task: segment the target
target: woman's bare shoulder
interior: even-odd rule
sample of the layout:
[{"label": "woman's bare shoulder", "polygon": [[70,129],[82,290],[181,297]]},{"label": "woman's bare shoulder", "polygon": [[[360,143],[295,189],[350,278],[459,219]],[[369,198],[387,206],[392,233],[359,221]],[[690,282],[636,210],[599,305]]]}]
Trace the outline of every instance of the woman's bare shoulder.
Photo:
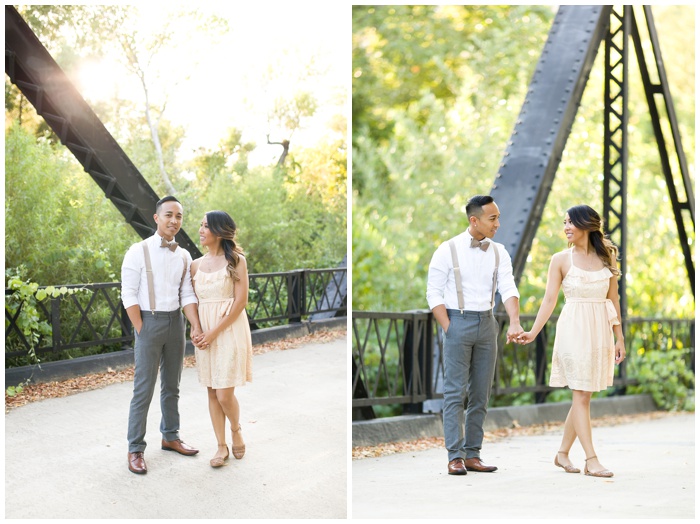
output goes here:
[{"label": "woman's bare shoulder", "polygon": [[193,274],[197,271],[200,264],[203,258],[203,256],[193,260],[190,267],[191,273]]}]

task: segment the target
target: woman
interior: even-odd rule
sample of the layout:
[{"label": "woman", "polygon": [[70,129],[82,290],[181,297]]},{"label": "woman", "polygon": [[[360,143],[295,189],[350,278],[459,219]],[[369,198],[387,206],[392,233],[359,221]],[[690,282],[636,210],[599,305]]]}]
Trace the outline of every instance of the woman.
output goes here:
[{"label": "woman", "polygon": [[590,401],[592,393],[613,385],[614,367],[625,359],[624,338],[619,320],[620,314],[617,277],[620,273],[616,266],[617,248],[603,235],[601,218],[596,211],[585,204],[568,209],[564,222],[564,230],[570,249],[554,254],[550,263],[545,294],[532,329],[519,336],[518,342],[525,344],[532,342],[544,326],[555,308],[560,287],[563,287],[566,302],[557,322],[549,386],[561,387],[568,386],[573,392],[573,401],[564,426],[564,432],[560,448],[554,460],[555,465],[562,468],[568,473],[579,473],[569,459],[568,454],[577,436],[585,452],[586,460],[584,474],[597,477],[612,477],[613,473],[602,466],[593,448],[590,415]]},{"label": "woman", "polygon": [[230,216],[222,211],[211,211],[206,213],[199,230],[200,242],[207,249],[207,253],[193,262],[191,266],[192,279],[199,303],[198,310],[203,333],[193,340],[200,383],[207,387],[210,417],[218,444],[217,452],[209,462],[212,467],[222,467],[230,457],[225,434],[225,422],[228,417],[231,426],[232,442],[232,452],[235,458],[241,459],[246,451],[241,432],[239,403],[235,395],[235,388],[252,380],[252,343],[248,320],[245,310],[248,298],[248,276],[246,260],[241,249],[235,244],[236,225]]}]

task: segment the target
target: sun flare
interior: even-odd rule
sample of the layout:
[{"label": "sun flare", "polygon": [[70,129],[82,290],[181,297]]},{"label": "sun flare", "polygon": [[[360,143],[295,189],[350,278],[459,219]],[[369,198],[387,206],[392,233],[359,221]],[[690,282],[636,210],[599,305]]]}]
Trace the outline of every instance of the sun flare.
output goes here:
[{"label": "sun flare", "polygon": [[108,100],[115,97],[118,91],[119,81],[124,78],[124,73],[113,65],[106,62],[92,60],[83,63],[79,69],[76,78],[76,87],[84,98],[89,101],[95,102]]}]

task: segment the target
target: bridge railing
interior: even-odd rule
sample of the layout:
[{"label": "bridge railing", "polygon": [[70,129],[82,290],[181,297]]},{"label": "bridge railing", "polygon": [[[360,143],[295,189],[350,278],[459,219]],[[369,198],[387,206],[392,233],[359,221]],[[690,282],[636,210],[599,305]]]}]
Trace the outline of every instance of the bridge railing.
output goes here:
[{"label": "bridge railing", "polygon": [[[428,309],[395,313],[352,311],[353,344],[352,357],[353,418],[370,418],[375,416],[373,408],[387,405],[400,406],[403,413],[432,411],[431,406],[438,410],[442,400],[444,365],[442,349],[443,332]],[[530,395],[529,403],[544,403],[548,393],[562,388],[552,388],[547,385],[557,316],[552,316],[534,342],[527,345],[505,344],[509,317],[504,313],[495,315],[499,323],[498,357],[492,395],[495,404],[510,404],[515,396]],[[629,318],[623,324],[627,354],[625,362],[617,368],[613,386],[622,394],[626,386],[637,384],[638,359],[644,351],[679,349],[686,349],[687,366],[694,370],[694,319],[644,318]],[[526,330],[534,323],[535,316],[521,315],[521,323]]]},{"label": "bridge railing", "polygon": [[[33,345],[24,333],[20,314],[24,303],[11,304],[12,290],[6,289],[6,350],[5,354],[6,368],[23,360],[33,351],[40,360],[43,355],[60,353],[68,350],[94,348],[96,352],[118,351],[133,343],[133,332],[131,323],[121,303],[120,282],[79,285],[66,285],[66,289],[81,290],[75,293],[49,297],[36,303],[38,318],[32,319],[38,324],[49,326]],[[250,274],[249,302],[246,309],[252,330],[279,325],[300,322],[315,313],[330,312],[338,316],[347,316],[347,307],[341,284],[346,278],[347,268],[305,269],[286,272]]]}]

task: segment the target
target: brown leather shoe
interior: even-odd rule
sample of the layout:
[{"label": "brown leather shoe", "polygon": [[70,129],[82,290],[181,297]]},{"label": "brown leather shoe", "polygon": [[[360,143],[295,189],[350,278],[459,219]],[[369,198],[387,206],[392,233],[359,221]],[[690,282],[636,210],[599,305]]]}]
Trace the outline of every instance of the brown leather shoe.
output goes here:
[{"label": "brown leather shoe", "polygon": [[137,474],[147,474],[147,469],[143,452],[137,452],[133,453],[129,452],[128,455],[128,466],[130,471]]},{"label": "brown leather shoe", "polygon": [[454,459],[448,463],[448,475],[467,475],[467,470],[465,467],[464,459],[460,458],[456,458],[458,459]]},{"label": "brown leather shoe", "polygon": [[486,465],[482,462],[480,458],[476,457],[474,458],[465,459],[464,463],[468,471],[487,472],[493,472],[499,469],[495,466]]},{"label": "brown leather shoe", "polygon": [[186,444],[179,439],[172,441],[167,441],[162,438],[161,446],[163,450],[170,450],[175,451],[183,455],[190,456],[197,454],[200,451]]}]

